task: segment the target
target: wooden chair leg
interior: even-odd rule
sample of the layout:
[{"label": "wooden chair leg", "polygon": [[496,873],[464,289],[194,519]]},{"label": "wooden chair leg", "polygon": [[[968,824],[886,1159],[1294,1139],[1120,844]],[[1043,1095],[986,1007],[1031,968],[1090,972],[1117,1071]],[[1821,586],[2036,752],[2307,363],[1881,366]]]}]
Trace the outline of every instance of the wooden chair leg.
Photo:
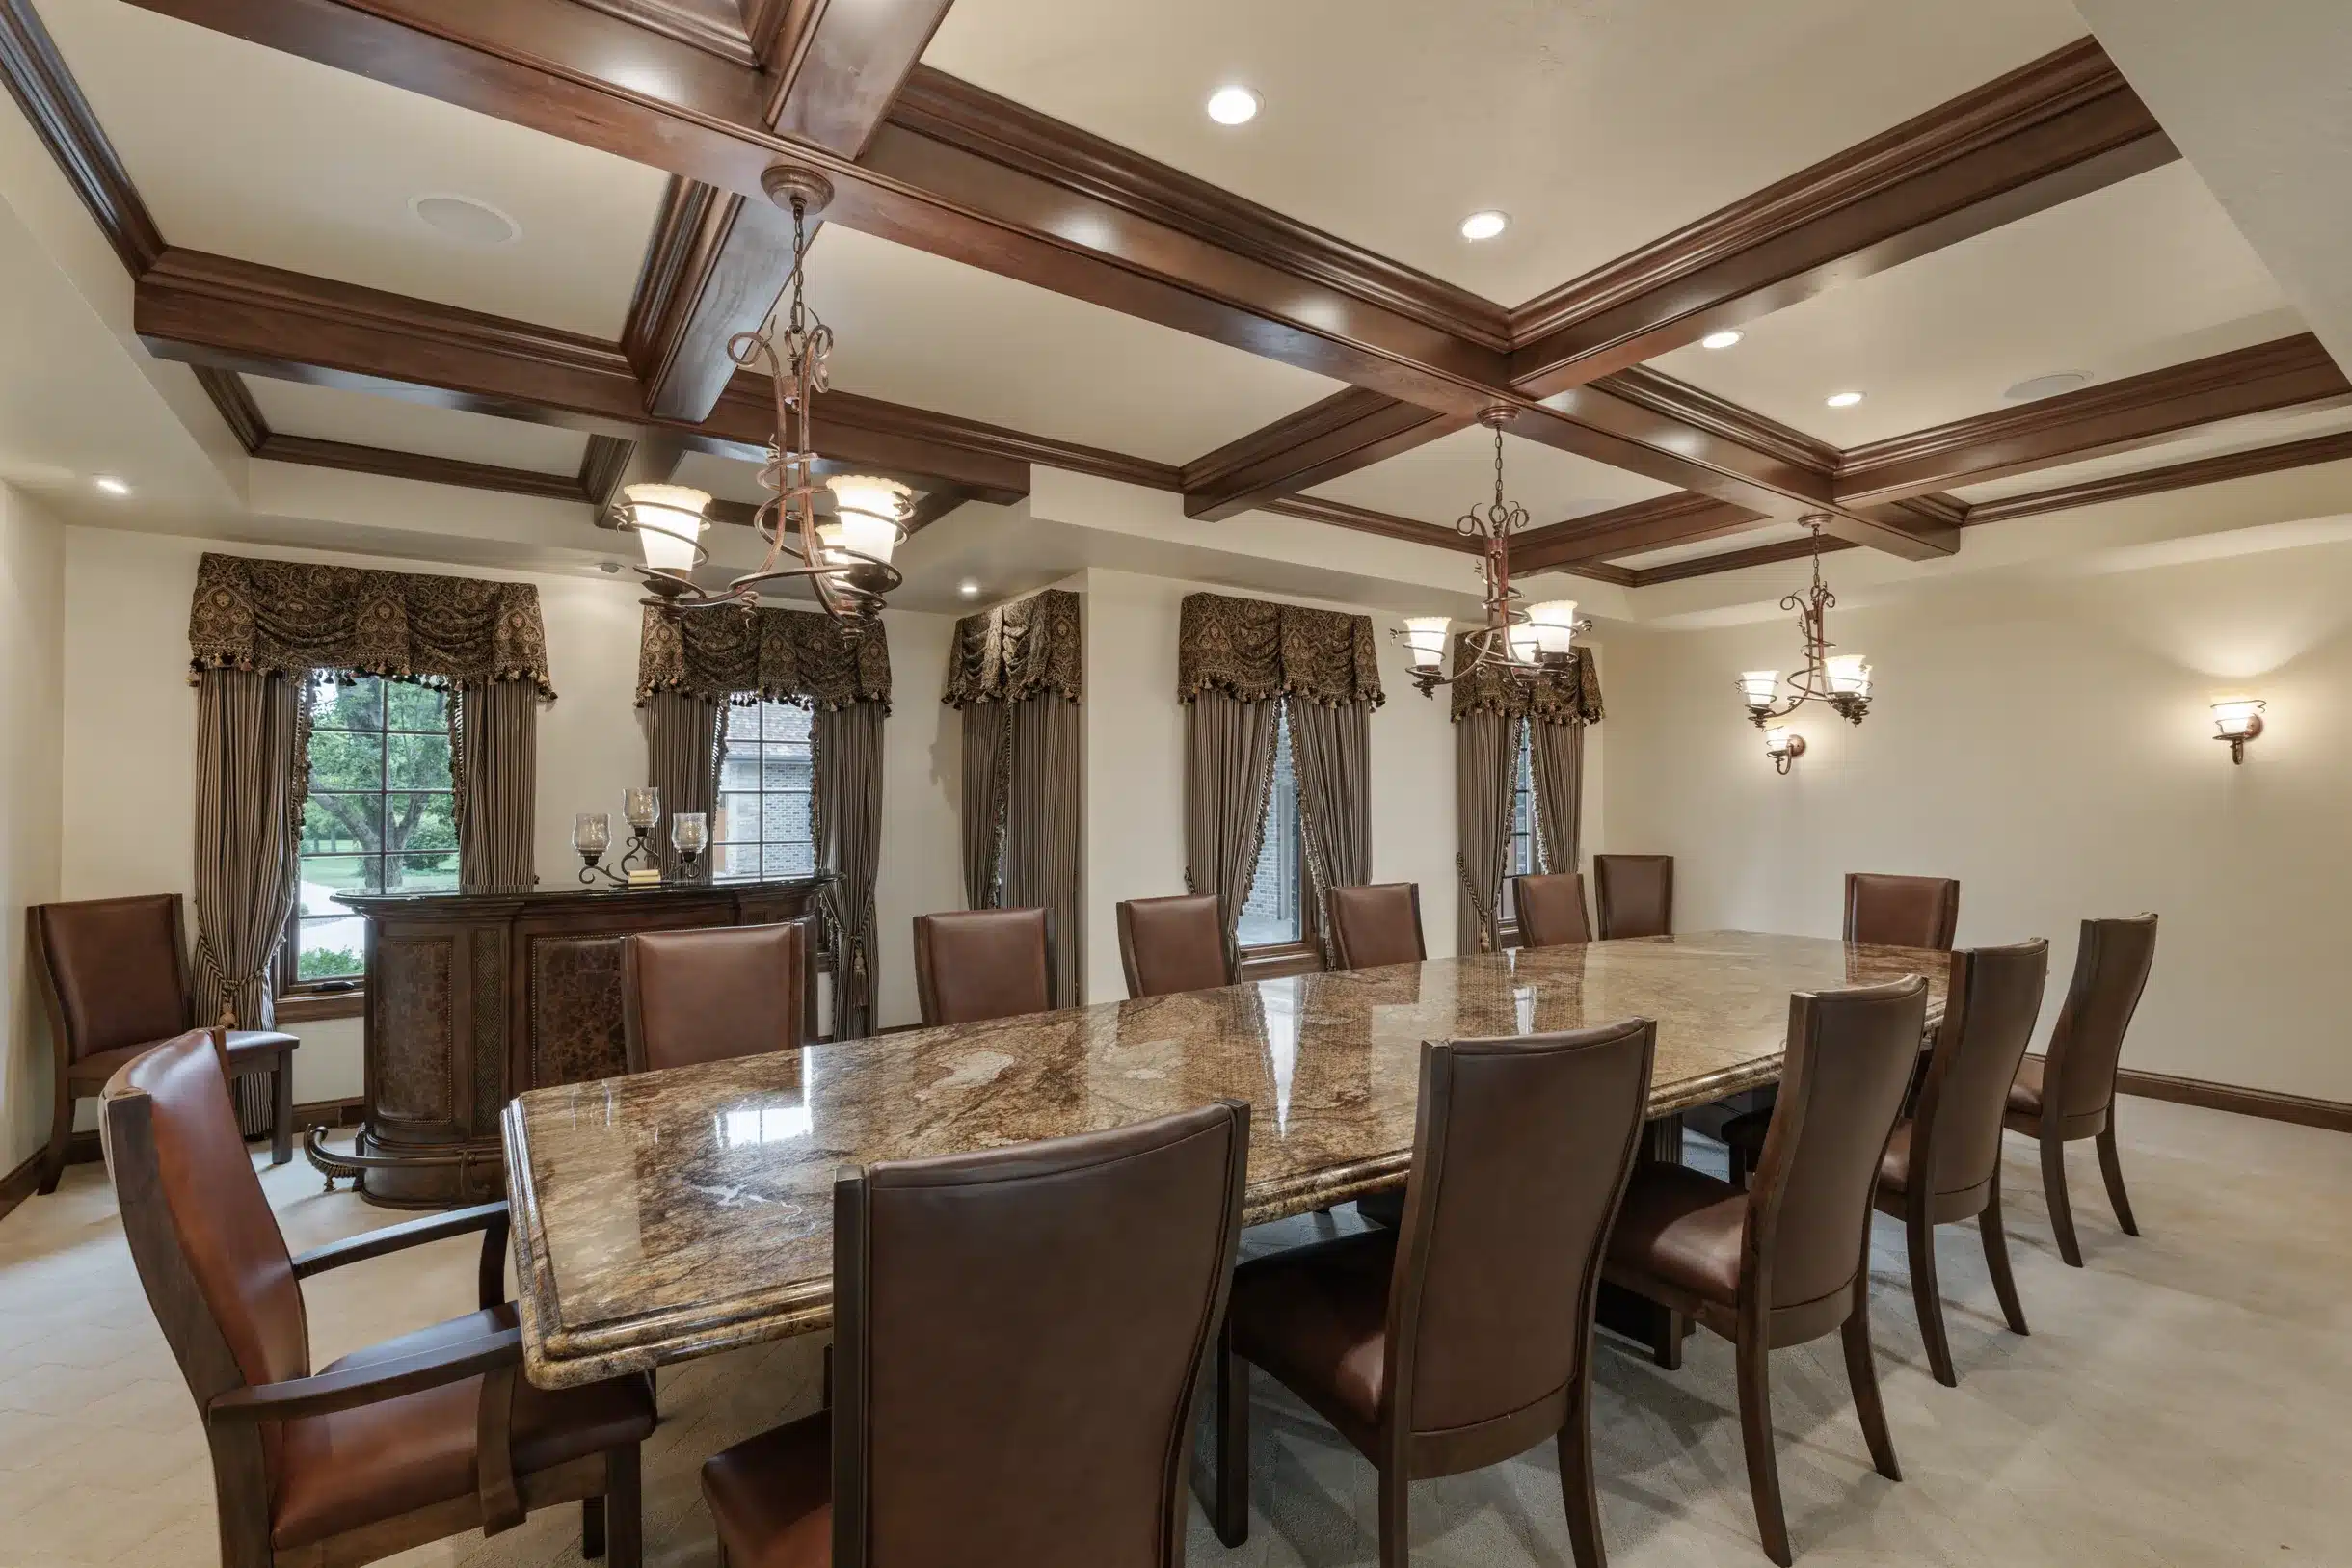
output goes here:
[{"label": "wooden chair leg", "polygon": [[1737,1341],[1735,1358],[1744,1450],[1762,1548],[1773,1561],[1789,1568],[1793,1560],[1780,1492],[1772,1422],[1768,1344],[1743,1334]]},{"label": "wooden chair leg", "polygon": [[1606,1568],[1606,1553],[1600,1526],[1596,1490],[1593,1476],[1590,1422],[1591,1389],[1589,1343],[1586,1350],[1586,1364],[1571,1384],[1569,1417],[1558,1436],[1558,1463],[1566,1519],[1576,1568]]},{"label": "wooden chair leg", "polygon": [[2009,1329],[2021,1337],[2029,1333],[2013,1275],[2007,1247],[2001,1208],[1999,1172],[1996,1167],[1985,1209],[1977,1218],[1988,1267]]},{"label": "wooden chair leg", "polygon": [[582,1556],[590,1561],[602,1557],[606,1549],[606,1519],[604,1499],[601,1496],[584,1499],[581,1503],[582,1519]]},{"label": "wooden chair leg", "polygon": [[291,1053],[281,1054],[271,1074],[274,1106],[272,1165],[288,1164],[292,1158],[294,1138]]},{"label": "wooden chair leg", "polygon": [[1653,1303],[1653,1323],[1651,1348],[1654,1364],[1667,1370],[1679,1370],[1682,1365],[1685,1332],[1682,1315]]},{"label": "wooden chair leg", "polygon": [[2052,1232],[2062,1259],[2068,1265],[2079,1268],[2084,1266],[2072,1221],[2067,1184],[2063,1141],[2045,1132],[2040,1138],[2041,1160]]},{"label": "wooden chair leg", "polygon": [[1396,1467],[1383,1465],[1378,1472],[1378,1568],[1410,1568],[1409,1503],[1410,1477]]},{"label": "wooden chair leg", "polygon": [[1906,1228],[1912,1289],[1921,1336],[1933,1375],[1943,1386],[1956,1387],[1958,1381],[1945,1330],[1934,1245],[1934,1224],[1915,1212],[1906,1217]]},{"label": "wooden chair leg", "polygon": [[2100,1168],[2112,1206],[2124,1234],[2137,1237],[2139,1234],[2122,1177],[2119,1153],[2111,1109],[2108,1124],[2098,1135],[2096,1140]]},{"label": "wooden chair leg", "polygon": [[1726,1163],[1727,1179],[1733,1185],[1745,1190],[1748,1185],[1749,1169],[1746,1151],[1736,1144],[1726,1144]]},{"label": "wooden chair leg", "polygon": [[1887,1479],[1898,1481],[1902,1478],[1877,1378],[1869,1331],[1867,1273],[1858,1285],[1856,1305],[1840,1330],[1848,1373],[1858,1417],[1877,1471]]},{"label": "wooden chair leg", "polygon": [[1248,1368],[1246,1363],[1232,1351],[1230,1330],[1220,1330],[1216,1354],[1215,1433],[1216,1482],[1212,1524],[1220,1541],[1228,1548],[1237,1548],[1247,1540],[1249,1526]]},{"label": "wooden chair leg", "polygon": [[66,1080],[67,1066],[61,1050],[57,1067],[58,1080],[51,1132],[38,1191],[38,1195],[50,1195],[56,1191],[66,1165],[72,1126],[74,1101]]},{"label": "wooden chair leg", "polygon": [[604,1510],[607,1532],[608,1568],[643,1568],[641,1465],[639,1447],[631,1444],[610,1450],[607,1456],[607,1488]]}]

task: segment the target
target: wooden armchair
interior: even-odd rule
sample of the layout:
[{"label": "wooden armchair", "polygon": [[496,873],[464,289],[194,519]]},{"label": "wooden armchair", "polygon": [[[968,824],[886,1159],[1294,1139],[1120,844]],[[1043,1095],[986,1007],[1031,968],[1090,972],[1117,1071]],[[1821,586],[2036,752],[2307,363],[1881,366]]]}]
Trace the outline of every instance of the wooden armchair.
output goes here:
[{"label": "wooden armchair", "polygon": [[[641,1560],[639,1446],[656,1424],[651,1386],[641,1375],[544,1392],[521,1376],[521,1328],[502,1287],[509,1221],[503,1202],[427,1217],[290,1257],[240,1138],[227,1095],[218,1034],[193,1030],[129,1062],[104,1088],[100,1128],[128,1241],[148,1298],[201,1415],[212,1455],[223,1568],[314,1568],[364,1564],[470,1528],[497,1534],[537,1508],[580,1500],[586,1555],[611,1555],[615,1568],[637,1568]],[[299,1281],[319,1273],[474,1231],[482,1233],[479,1311],[312,1368]]]}]

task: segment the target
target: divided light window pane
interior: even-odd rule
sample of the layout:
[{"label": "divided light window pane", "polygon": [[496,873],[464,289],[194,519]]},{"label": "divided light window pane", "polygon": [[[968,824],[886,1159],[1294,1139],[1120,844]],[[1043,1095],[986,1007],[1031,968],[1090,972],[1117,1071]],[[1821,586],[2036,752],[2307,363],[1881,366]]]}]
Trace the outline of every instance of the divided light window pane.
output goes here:
[{"label": "divided light window pane", "polygon": [[721,881],[807,876],[815,870],[811,813],[813,776],[810,711],[789,704],[763,701],[755,706],[734,705],[727,710],[718,803],[711,833],[715,874]]},{"label": "divided light window pane", "polygon": [[298,847],[298,905],[292,976],[296,984],[358,980],[363,971],[363,921],[334,898],[343,891],[432,891],[457,889],[458,869],[446,693],[431,687],[318,671],[311,690],[312,721],[307,755],[308,788]]},{"label": "divided light window pane", "polygon": [[1500,919],[1505,922],[1515,920],[1515,896],[1509,877],[1537,871],[1532,764],[1532,721],[1520,723],[1516,764],[1514,768],[1514,799],[1511,837],[1506,865],[1506,879],[1500,892]]},{"label": "divided light window pane", "polygon": [[1238,943],[1244,948],[1298,942],[1304,935],[1301,917],[1304,878],[1296,775],[1294,769],[1287,704],[1278,719],[1274,773],[1261,849],[1238,924]]}]

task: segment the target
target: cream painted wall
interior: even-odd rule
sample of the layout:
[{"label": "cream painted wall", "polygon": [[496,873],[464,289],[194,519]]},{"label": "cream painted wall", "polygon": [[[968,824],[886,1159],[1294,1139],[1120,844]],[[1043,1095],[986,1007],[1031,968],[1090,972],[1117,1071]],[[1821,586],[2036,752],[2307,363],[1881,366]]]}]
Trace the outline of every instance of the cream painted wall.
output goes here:
[{"label": "cream painted wall", "polygon": [[0,486],[0,742],[7,754],[0,765],[0,1170],[12,1170],[46,1144],[54,1081],[44,1011],[38,984],[30,971],[24,920],[27,906],[56,900],[60,888],[61,776],[57,760],[63,734],[63,619],[64,528],[13,487]]},{"label": "cream painted wall", "polygon": [[[404,571],[427,570],[416,563],[293,550],[255,551],[193,540],[68,527],[64,532],[64,897],[82,898],[192,888],[194,697],[186,682],[188,608],[199,556],[208,547]],[[578,864],[568,841],[575,810],[618,810],[620,791],[644,780],[646,748],[633,703],[640,610],[632,581],[484,571],[486,575],[535,582],[540,592],[558,700],[541,714],[536,864],[548,884],[569,883]],[[877,897],[884,1024],[914,1021],[910,917],[957,901],[952,733],[938,722],[950,618],[891,612],[895,712],[886,729],[885,836]],[[297,1062],[296,1098],[307,1103],[361,1093],[360,1021],[306,1023]],[[947,762],[935,757],[943,732],[949,737]],[[12,892],[10,907],[19,919],[24,901]]]},{"label": "cream painted wall", "polygon": [[[1877,704],[1860,729],[1810,712],[1794,723],[1811,747],[1787,778],[1776,776],[1739,707],[1732,678],[1743,668],[1789,664],[1797,640],[1787,619],[1704,632],[1619,635],[1610,643],[1606,849],[1676,855],[1676,924],[1837,934],[1843,870],[1954,875],[1963,881],[1960,942],[1979,945],[2046,935],[2054,943],[2045,1039],[2071,967],[2081,917],[2155,911],[2164,917],[2154,971],[2125,1052],[2128,1066],[2256,1088],[2352,1102],[2352,1038],[2343,1000],[2352,835],[2344,825],[2352,763],[2352,545],[2327,544],[2133,571],[1966,585],[1864,612],[1832,611],[1831,636],[1874,661]],[[2209,698],[2239,686],[2269,701],[2269,729],[2238,769],[2210,735]]]}]

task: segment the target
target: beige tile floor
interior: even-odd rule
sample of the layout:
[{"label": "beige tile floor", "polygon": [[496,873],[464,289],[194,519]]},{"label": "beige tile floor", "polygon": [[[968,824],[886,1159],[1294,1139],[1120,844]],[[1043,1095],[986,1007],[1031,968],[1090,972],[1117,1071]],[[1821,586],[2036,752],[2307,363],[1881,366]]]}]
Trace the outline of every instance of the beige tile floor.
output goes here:
[{"label": "beige tile floor", "polygon": [[[2001,1331],[1972,1231],[1946,1229],[1941,1252],[1961,1389],[1934,1385],[1918,1348],[1898,1229],[1879,1222],[1875,1342],[1906,1480],[1888,1484],[1870,1471],[1833,1340],[1775,1357],[1776,1417],[1792,1532],[1804,1564],[2065,1565],[2352,1564],[2352,1138],[2152,1103],[2124,1102],[2125,1160],[2147,1236],[2122,1237],[2105,1209],[2087,1144],[2073,1165],[2088,1269],[2063,1268],[2050,1247],[2030,1148],[2012,1138],[2006,1177],[2029,1340]],[[208,1463],[191,1405],[139,1291],[98,1167],[78,1166],[55,1198],[31,1200],[0,1225],[0,1568],[212,1563]],[[1599,1362],[1599,1480],[1612,1562],[1625,1568],[1763,1563],[1745,1489],[1727,1345],[1700,1336],[1676,1375],[1613,1344]],[[817,1344],[803,1340],[664,1371],[663,1425],[647,1451],[649,1561],[673,1568],[714,1561],[694,1474],[703,1455],[817,1402]],[[1225,1553],[1195,1511],[1190,1557],[1196,1564],[1335,1568],[1373,1561],[1371,1472],[1300,1407],[1261,1381],[1257,1391],[1253,1539]],[[1416,1563],[1560,1568],[1570,1562],[1549,1445],[1510,1465],[1414,1488]],[[315,1280],[307,1295],[319,1358],[468,1307],[471,1246],[458,1241]],[[467,1538],[404,1555],[398,1563],[513,1568],[577,1561],[577,1511],[562,1508],[491,1542]],[[334,1195],[300,1165],[265,1178],[296,1249],[397,1218]]]}]

